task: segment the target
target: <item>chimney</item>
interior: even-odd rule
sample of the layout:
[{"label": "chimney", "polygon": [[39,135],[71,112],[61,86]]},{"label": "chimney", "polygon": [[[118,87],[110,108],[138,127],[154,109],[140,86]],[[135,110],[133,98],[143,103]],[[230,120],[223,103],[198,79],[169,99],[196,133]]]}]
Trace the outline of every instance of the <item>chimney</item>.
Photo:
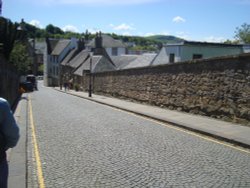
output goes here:
[{"label": "chimney", "polygon": [[102,38],[101,34],[102,36],[101,32],[97,33],[99,32],[96,33],[95,44],[95,48],[98,49],[103,47],[102,44]]},{"label": "chimney", "polygon": [[49,38],[47,36],[45,39],[47,46],[47,54],[51,54],[52,53],[52,49]]},{"label": "chimney", "polygon": [[78,44],[77,48],[78,46],[78,51],[83,51],[81,50],[85,49],[85,42],[84,38],[80,38],[78,41],[78,42],[77,46]]}]

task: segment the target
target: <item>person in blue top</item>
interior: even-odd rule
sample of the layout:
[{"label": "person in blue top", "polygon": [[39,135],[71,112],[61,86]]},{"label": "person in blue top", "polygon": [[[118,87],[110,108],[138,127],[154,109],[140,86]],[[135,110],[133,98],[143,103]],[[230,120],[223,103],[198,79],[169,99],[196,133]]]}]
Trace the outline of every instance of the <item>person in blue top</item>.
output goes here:
[{"label": "person in blue top", "polygon": [[8,162],[6,156],[6,152],[9,148],[13,148],[17,144],[19,137],[19,129],[13,115],[8,102],[4,99],[0,97],[0,188],[7,188],[8,174]]}]

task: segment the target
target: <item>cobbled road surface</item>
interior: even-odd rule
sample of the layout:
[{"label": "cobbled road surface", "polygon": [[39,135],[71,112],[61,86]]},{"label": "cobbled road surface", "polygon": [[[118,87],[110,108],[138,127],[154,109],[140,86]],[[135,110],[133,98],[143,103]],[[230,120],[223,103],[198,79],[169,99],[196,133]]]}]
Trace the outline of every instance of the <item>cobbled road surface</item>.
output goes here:
[{"label": "cobbled road surface", "polygon": [[[56,91],[51,88],[47,88],[40,85],[39,90],[29,94],[32,105],[34,122],[43,175],[44,182],[46,188],[78,188],[105,187],[109,188],[116,187],[126,188],[135,187],[195,187],[199,188],[208,187],[228,188],[233,187],[237,187],[250,188],[250,154],[182,132],[143,118],[109,107],[67,94]],[[31,139],[31,130],[29,127],[28,134],[28,187],[32,188],[39,187],[38,181],[42,178],[37,176],[36,163],[36,159],[34,156],[34,148]]]}]

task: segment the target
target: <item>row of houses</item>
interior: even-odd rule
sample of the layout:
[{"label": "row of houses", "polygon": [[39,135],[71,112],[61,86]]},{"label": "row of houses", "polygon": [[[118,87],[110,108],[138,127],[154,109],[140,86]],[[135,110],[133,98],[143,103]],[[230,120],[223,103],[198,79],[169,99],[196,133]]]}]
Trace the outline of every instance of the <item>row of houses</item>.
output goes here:
[{"label": "row of houses", "polygon": [[93,73],[107,71],[112,71],[142,67],[152,66],[189,61],[195,59],[200,59],[231,55],[235,55],[248,52],[246,46],[236,45],[217,43],[196,42],[188,41],[184,41],[180,43],[164,45],[158,53],[147,53],[139,55],[129,55],[125,44],[118,40],[116,40],[109,36],[98,32],[94,40],[88,41],[84,41],[84,39],[59,40],[51,39],[46,39],[46,52],[44,56],[44,83],[48,86],[59,86],[66,82],[72,82],[76,83],[81,81],[81,77],[85,74],[90,72]]}]

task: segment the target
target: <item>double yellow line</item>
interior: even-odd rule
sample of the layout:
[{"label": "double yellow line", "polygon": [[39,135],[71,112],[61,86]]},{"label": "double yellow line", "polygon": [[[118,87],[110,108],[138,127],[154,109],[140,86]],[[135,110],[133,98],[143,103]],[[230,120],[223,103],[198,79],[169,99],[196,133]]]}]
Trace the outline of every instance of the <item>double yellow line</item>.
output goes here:
[{"label": "double yellow line", "polygon": [[31,100],[30,95],[28,99],[29,107],[30,122],[32,137],[32,141],[34,148],[35,159],[37,168],[37,172],[39,188],[45,188],[44,179],[43,174],[41,161],[39,151],[38,144],[36,136],[35,126],[33,117],[33,113]]},{"label": "double yellow line", "polygon": [[191,135],[195,137],[198,137],[204,140],[218,144],[231,148],[235,150],[249,154],[250,154],[250,150],[248,149],[243,148],[239,146],[235,146],[232,144],[221,141],[214,138],[190,131],[183,128],[180,128],[176,126],[166,123],[156,120],[155,120],[151,118],[136,114],[136,113],[131,112],[116,108],[111,106],[106,106],[113,109],[117,111],[123,112],[146,120],[168,128],[173,129],[177,131],[186,133],[187,134]]}]

